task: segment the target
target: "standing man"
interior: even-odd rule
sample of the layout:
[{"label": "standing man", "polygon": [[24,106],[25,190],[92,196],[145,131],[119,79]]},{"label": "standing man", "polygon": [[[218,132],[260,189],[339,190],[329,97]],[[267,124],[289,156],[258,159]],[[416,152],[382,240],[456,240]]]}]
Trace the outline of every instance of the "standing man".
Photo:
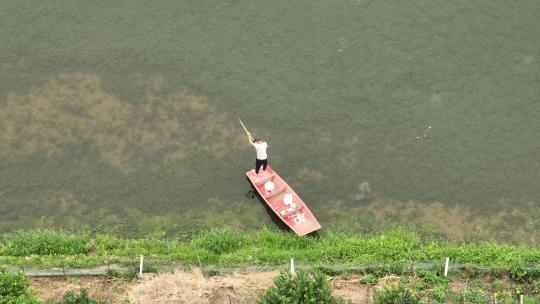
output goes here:
[{"label": "standing man", "polygon": [[267,171],[266,170],[268,164],[267,155],[266,149],[267,151],[268,144],[260,138],[253,138],[249,132],[248,135],[249,142],[256,150],[256,154],[255,173],[258,174],[259,172],[260,167],[263,166],[263,171]]}]

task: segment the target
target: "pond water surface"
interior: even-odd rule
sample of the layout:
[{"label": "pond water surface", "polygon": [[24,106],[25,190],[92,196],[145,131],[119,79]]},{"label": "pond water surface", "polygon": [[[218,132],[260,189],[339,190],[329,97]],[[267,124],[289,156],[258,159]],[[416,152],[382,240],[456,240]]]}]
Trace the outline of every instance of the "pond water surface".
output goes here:
[{"label": "pond water surface", "polygon": [[264,207],[249,195],[251,188],[243,173],[253,166],[254,154],[238,122],[240,117],[251,131],[269,141],[270,164],[304,198],[325,228],[367,230],[395,225],[411,225],[417,229],[458,238],[490,237],[536,243],[540,236],[540,140],[540,2],[533,0],[507,1],[377,1],[369,0],[271,1],[234,0],[226,1],[37,1],[3,1],[0,13],[0,223],[0,232],[30,227],[61,228],[127,229],[142,233],[173,235],[186,227],[209,227],[227,225],[244,229],[273,224]]}]

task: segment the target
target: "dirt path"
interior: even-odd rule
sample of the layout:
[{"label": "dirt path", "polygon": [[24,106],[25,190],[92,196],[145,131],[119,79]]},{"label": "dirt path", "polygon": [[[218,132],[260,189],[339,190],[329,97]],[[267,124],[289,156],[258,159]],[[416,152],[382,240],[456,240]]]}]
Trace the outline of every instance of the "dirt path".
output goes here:
[{"label": "dirt path", "polygon": [[[196,303],[204,304],[215,303],[240,304],[255,303],[258,295],[271,285],[274,278],[279,272],[252,272],[206,277],[198,268],[190,272],[177,271],[173,273],[148,274],[139,279],[132,282],[124,282],[97,277],[61,278],[31,278],[32,287],[40,300],[53,301],[61,299],[64,293],[70,290],[77,291],[81,288],[86,288],[89,292],[91,298],[116,304],[128,299],[130,304],[161,303]],[[335,277],[330,279],[336,295],[343,297],[351,303],[366,304],[371,303],[371,290],[359,284],[357,278],[350,278],[346,279]]]}]

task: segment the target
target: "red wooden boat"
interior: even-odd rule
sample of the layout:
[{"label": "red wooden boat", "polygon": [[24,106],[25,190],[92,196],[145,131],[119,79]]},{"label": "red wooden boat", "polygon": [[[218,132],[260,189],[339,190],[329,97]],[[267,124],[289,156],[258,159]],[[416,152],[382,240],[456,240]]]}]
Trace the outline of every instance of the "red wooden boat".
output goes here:
[{"label": "red wooden boat", "polygon": [[261,169],[258,175],[253,170],[246,172],[248,178],[260,195],[281,220],[287,224],[295,233],[302,236],[310,233],[322,228],[307,206],[288,184],[276,173],[268,166],[265,172]]}]

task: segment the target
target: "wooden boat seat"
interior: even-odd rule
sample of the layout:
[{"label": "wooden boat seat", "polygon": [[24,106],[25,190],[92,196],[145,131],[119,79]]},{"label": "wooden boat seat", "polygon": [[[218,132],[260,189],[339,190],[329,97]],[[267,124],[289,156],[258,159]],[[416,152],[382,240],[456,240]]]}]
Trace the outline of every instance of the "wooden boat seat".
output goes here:
[{"label": "wooden boat seat", "polygon": [[281,187],[277,189],[276,189],[269,194],[264,197],[267,199],[269,199],[281,193],[285,190],[285,188],[287,187],[283,186]]},{"label": "wooden boat seat", "polygon": [[277,195],[273,196],[271,199],[271,203],[273,204],[278,203],[283,200],[284,197],[286,193],[283,191],[281,192]]},{"label": "wooden boat seat", "polygon": [[259,180],[255,181],[255,185],[261,185],[273,179],[274,177],[274,173],[272,173],[272,174]]},{"label": "wooden boat seat", "polygon": [[296,209],[295,210],[290,212],[284,215],[288,218],[294,217],[295,216],[302,211],[304,206],[302,206],[304,205],[300,206]]}]

